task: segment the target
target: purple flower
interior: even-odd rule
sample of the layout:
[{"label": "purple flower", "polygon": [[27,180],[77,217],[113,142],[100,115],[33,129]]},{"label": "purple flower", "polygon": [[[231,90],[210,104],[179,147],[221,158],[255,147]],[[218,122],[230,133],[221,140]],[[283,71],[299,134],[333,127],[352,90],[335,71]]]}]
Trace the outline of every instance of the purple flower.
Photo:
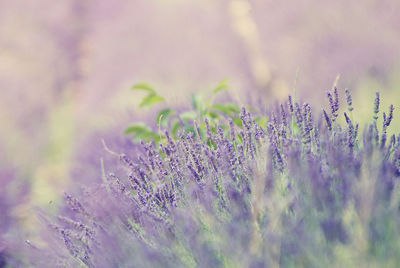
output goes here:
[{"label": "purple flower", "polygon": [[338,116],[337,112],[339,107],[338,104],[338,99],[336,97],[336,93],[335,95],[335,99],[333,98],[331,93],[328,90],[327,95],[329,101],[331,112],[332,117],[332,121],[335,122]]},{"label": "purple flower", "polygon": [[346,95],[346,99],[348,107],[348,109],[350,112],[354,110],[353,106],[352,105],[352,98],[350,92],[348,88],[346,88],[345,91]]},{"label": "purple flower", "polygon": [[324,117],[327,124],[329,130],[331,131],[332,129],[332,124],[331,120],[329,116],[325,110],[323,110]]},{"label": "purple flower", "polygon": [[[208,137],[194,136],[192,132],[180,134],[176,140],[169,136],[158,147],[153,143],[142,143],[137,158],[133,159],[124,154],[113,155],[125,169],[125,174],[107,176],[102,184],[92,187],[88,194],[77,196],[66,194],[66,208],[56,222],[48,222],[57,241],[51,249],[43,248],[44,252],[52,251],[52,258],[68,263],[83,263],[92,267],[117,266],[155,266],[182,267],[203,265],[216,266],[238,262],[245,267],[274,264],[288,266],[294,260],[304,259],[309,267],[332,261],[328,256],[335,254],[333,248],[339,243],[346,249],[355,236],[348,218],[354,217],[361,222],[366,234],[365,241],[372,250],[361,254],[364,258],[380,260],[382,252],[400,253],[396,246],[398,226],[398,204],[393,205],[391,196],[399,190],[397,184],[400,174],[400,144],[394,135],[387,144],[384,131],[380,143],[374,141],[377,132],[375,119],[363,132],[363,142],[358,141],[358,126],[345,111],[345,127],[337,120],[333,129],[332,120],[337,117],[339,93],[335,88],[331,116],[325,110],[314,122],[311,107],[307,102],[302,107],[295,102],[293,113],[286,114],[282,105],[269,112],[270,116],[265,128],[257,124],[255,118],[244,107],[240,115],[243,127],[239,128],[229,120],[229,125],[214,121],[217,133],[211,133],[208,119],[203,123]],[[387,229],[393,229],[394,240],[387,240]],[[385,125],[390,123],[390,113],[384,116]],[[363,187],[366,182],[373,182],[374,187]],[[364,215],[368,205],[372,215]],[[297,124],[288,124],[286,120],[296,120]],[[327,128],[320,126],[325,117]]]},{"label": "purple flower", "polygon": [[373,117],[376,121],[378,118],[379,109],[380,101],[380,96],[379,92],[376,92],[376,95],[374,103],[374,115]]},{"label": "purple flower", "polygon": [[294,111],[292,97],[290,94],[288,98],[289,109],[292,114]]}]

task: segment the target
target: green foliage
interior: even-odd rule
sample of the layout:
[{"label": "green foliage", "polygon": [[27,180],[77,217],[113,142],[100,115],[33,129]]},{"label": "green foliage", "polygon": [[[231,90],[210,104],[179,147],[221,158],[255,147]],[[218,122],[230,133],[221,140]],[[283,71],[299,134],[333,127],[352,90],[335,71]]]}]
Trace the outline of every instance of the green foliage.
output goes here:
[{"label": "green foliage", "polygon": [[[185,111],[178,113],[173,109],[169,107],[165,107],[157,112],[156,118],[155,122],[160,132],[161,128],[168,128],[173,138],[176,138],[180,130],[187,132],[191,132],[195,133],[192,123],[193,121],[202,122],[204,118],[208,118],[210,123],[210,131],[215,134],[218,126],[228,132],[228,118],[231,118],[235,124],[241,128],[242,124],[240,117],[239,118],[240,109],[236,104],[229,102],[223,103],[215,102],[217,95],[229,88],[228,82],[228,78],[220,81],[211,92],[205,95],[201,93],[199,94],[191,94],[191,108]],[[148,140],[153,139],[156,143],[160,142],[163,136],[154,132],[150,126],[142,122],[138,122],[131,125],[125,130],[125,134],[132,134],[135,141],[142,139]],[[141,107],[150,106],[157,102],[165,100],[163,97],[157,94],[153,87],[146,83],[141,82],[133,85],[132,90],[139,90],[146,91],[147,95],[142,99],[139,105]],[[266,117],[256,117],[255,120],[261,126],[265,126],[267,119]],[[204,139],[205,129],[205,123],[199,125],[200,134]]]},{"label": "green foliage", "polygon": [[154,89],[149,85],[148,84],[143,82],[140,82],[138,83],[133,86],[132,85],[132,90],[144,90],[149,92],[150,93],[156,93]]},{"label": "green foliage", "polygon": [[202,105],[202,101],[200,97],[201,96],[194,95],[196,94],[191,93],[190,97],[191,95],[192,106],[194,110],[203,110],[201,109],[204,108],[199,106]]},{"label": "green foliage", "polygon": [[139,107],[151,106],[153,104],[157,102],[165,100],[164,99],[164,98],[156,94],[150,94],[145,97],[144,97],[139,105]]},{"label": "green foliage", "polygon": [[254,119],[258,125],[262,127],[262,128],[266,128],[268,120],[268,117],[266,116],[256,116]]},{"label": "green foliage", "polygon": [[243,127],[241,119],[239,117],[235,117],[234,119],[233,117],[233,121],[238,127],[242,128]]},{"label": "green foliage", "polygon": [[175,118],[172,123],[171,126],[171,133],[173,137],[176,137],[177,135],[178,130],[180,126],[179,120],[176,118]]},{"label": "green foliage", "polygon": [[173,109],[169,108],[165,108],[158,112],[156,118],[157,125],[165,127],[167,127],[168,121],[168,117],[176,112]]},{"label": "green foliage", "polygon": [[194,120],[196,119],[198,114],[197,115],[196,111],[190,110],[192,111],[188,111],[184,112],[179,115],[180,117],[183,121]]},{"label": "green foliage", "polygon": [[224,78],[226,79],[221,80],[219,84],[214,88],[213,93],[215,94],[221,91],[229,88],[229,85],[227,83],[229,80],[229,78]]},{"label": "green foliage", "polygon": [[148,142],[151,138],[155,140],[154,141],[158,142],[161,138],[158,134],[152,131],[151,127],[146,124],[142,122],[140,122],[132,124],[125,129],[125,134],[133,134],[133,140],[137,141],[141,139],[147,140]]},{"label": "green foliage", "polygon": [[148,93],[142,100],[139,105],[139,107],[151,106],[152,105],[157,102],[165,100],[164,99],[164,98],[157,94],[155,90],[150,86],[146,83],[141,82],[136,84],[132,87],[132,90],[140,90],[148,92]]},{"label": "green foliage", "polygon": [[217,103],[212,106],[213,109],[218,110],[224,113],[229,116],[233,116],[240,113],[240,108],[235,104],[231,103],[219,104],[221,103]]}]

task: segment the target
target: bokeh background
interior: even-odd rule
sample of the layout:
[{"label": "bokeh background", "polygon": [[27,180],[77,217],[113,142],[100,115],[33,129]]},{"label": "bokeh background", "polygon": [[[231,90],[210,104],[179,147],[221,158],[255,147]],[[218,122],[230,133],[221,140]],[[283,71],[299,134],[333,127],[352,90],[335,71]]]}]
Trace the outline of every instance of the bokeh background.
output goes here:
[{"label": "bokeh background", "polygon": [[[101,138],[123,135],[123,129],[131,121],[145,118],[151,110],[138,108],[140,93],[131,91],[130,86],[139,81],[145,81],[154,86],[170,106],[189,105],[189,94],[210,90],[222,79],[228,77],[231,97],[241,103],[271,103],[284,98],[296,88],[296,94],[319,108],[326,104],[325,94],[335,83],[341,89],[350,88],[354,98],[356,119],[360,121],[370,117],[375,90],[381,91],[385,110],[390,101],[399,112],[400,106],[400,0],[345,0],[329,1],[307,0],[291,1],[251,0],[204,0],[198,1],[176,0],[58,0],[2,0],[0,4],[0,211],[0,226],[5,234],[0,240],[6,239],[16,226],[22,225],[34,233],[33,209],[39,206],[52,207],[64,190],[85,180],[84,176],[100,176],[98,157],[102,150]],[[125,139],[114,147],[124,148]]]}]

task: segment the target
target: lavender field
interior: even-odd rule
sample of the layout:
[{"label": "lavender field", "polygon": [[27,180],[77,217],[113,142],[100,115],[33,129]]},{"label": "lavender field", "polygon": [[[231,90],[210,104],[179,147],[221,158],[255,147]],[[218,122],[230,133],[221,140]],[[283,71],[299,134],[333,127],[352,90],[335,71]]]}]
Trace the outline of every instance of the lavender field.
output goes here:
[{"label": "lavender field", "polygon": [[314,0],[288,1],[253,0],[149,1],[22,0],[18,1],[4,0],[0,5],[0,267],[400,267],[400,72],[400,2],[395,0],[336,1],[332,3]]}]

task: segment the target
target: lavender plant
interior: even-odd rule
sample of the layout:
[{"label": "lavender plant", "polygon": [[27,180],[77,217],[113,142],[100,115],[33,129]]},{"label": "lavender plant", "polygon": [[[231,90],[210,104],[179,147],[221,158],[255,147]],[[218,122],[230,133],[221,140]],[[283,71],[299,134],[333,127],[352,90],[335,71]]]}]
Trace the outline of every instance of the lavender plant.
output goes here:
[{"label": "lavender plant", "polygon": [[[112,267],[321,267],[325,265],[337,267],[366,266],[395,267],[400,261],[400,230],[399,225],[400,191],[400,135],[387,137],[387,130],[392,120],[394,107],[390,106],[388,114],[382,113],[382,125],[378,126],[380,95],[376,95],[372,120],[362,131],[352,115],[353,108],[350,92],[346,89],[347,112],[340,113],[339,94],[336,88],[333,93],[328,93],[329,109],[316,117],[308,103],[301,104],[289,96],[289,102],[271,108],[266,115],[269,120],[263,125],[258,124],[253,114],[243,107],[237,116],[241,121],[240,127],[229,117],[212,120],[206,117],[203,122],[191,122],[192,131],[179,130],[175,139],[167,128],[164,133],[165,138],[155,142],[141,142],[143,150],[134,161],[123,153],[112,153],[126,170],[126,175],[105,174],[105,169],[111,170],[115,167],[103,167],[103,183],[92,187],[80,196],[65,195],[66,212],[55,218],[42,218],[51,231],[45,251],[31,244],[32,249],[45,258],[31,260],[31,265],[41,266]],[[205,131],[200,131],[200,123],[204,124]]]}]

